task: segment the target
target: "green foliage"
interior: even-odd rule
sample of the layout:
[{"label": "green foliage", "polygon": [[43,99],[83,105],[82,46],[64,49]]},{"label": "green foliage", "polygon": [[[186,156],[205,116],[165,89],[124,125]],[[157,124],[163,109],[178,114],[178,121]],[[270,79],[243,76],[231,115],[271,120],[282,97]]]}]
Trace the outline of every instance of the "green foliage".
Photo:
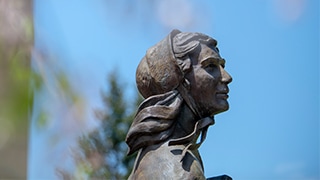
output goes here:
[{"label": "green foliage", "polygon": [[96,112],[97,117],[101,123],[98,128],[86,135],[82,136],[79,140],[79,144],[83,158],[77,159],[77,171],[83,174],[90,179],[126,179],[130,173],[133,166],[135,155],[127,156],[127,146],[125,142],[125,138],[128,130],[134,117],[137,106],[142,100],[141,96],[137,95],[135,101],[127,103],[124,99],[123,86],[118,81],[119,79],[116,73],[111,73],[108,79],[108,84],[109,86],[108,91],[102,93],[102,96],[105,107],[105,109]]}]

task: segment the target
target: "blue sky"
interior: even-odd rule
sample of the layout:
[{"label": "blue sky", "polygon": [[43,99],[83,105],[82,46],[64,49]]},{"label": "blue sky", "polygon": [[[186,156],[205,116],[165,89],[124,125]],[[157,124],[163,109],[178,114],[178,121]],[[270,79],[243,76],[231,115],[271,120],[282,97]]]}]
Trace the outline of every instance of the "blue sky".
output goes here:
[{"label": "blue sky", "polygon": [[[116,68],[120,71],[121,81],[127,84],[128,89],[135,89],[135,69],[148,48],[162,39],[175,27],[183,31],[202,32],[218,40],[218,44],[221,54],[227,61],[226,69],[233,77],[233,81],[230,85],[230,110],[216,116],[216,124],[210,128],[207,139],[199,149],[204,161],[206,178],[226,173],[236,179],[319,179],[319,9],[319,2],[310,0],[254,0],[232,1],[200,0],[154,1],[138,0],[134,2],[125,0],[115,1],[74,1],[50,0],[44,1],[34,0],[35,48],[47,52],[51,64],[64,70],[73,84],[84,99],[82,104],[61,109],[59,102],[50,91],[50,86],[37,96],[34,114],[42,107],[51,110],[50,122],[40,130],[35,127],[35,115],[33,115],[30,137],[28,178],[55,178],[55,166],[66,167],[72,164],[69,156],[71,148],[65,144],[74,144],[77,135],[93,124],[93,109],[101,106],[100,90],[106,86],[106,75]],[[81,107],[83,111],[80,123],[75,114]],[[134,90],[127,90],[127,98],[131,97]],[[51,66],[44,63],[45,70],[50,72]],[[79,130],[70,131],[69,125]],[[45,103],[53,99],[54,103]],[[42,171],[37,170],[41,167]]]}]

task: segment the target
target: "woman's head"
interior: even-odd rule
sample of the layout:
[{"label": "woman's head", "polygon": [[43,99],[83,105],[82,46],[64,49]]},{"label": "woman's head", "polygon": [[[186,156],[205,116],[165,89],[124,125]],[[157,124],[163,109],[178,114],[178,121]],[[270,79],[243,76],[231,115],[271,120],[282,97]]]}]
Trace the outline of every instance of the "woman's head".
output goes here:
[{"label": "woman's head", "polygon": [[136,74],[136,81],[138,89],[144,98],[147,98],[153,95],[165,93],[175,89],[184,81],[184,77],[191,69],[192,62],[189,55],[198,53],[201,43],[210,44],[216,47],[217,41],[204,34],[198,33],[193,33],[185,32],[183,33],[178,30],[173,30],[168,36],[158,43],[152,47],[148,49],[146,54],[141,61],[137,69]]}]

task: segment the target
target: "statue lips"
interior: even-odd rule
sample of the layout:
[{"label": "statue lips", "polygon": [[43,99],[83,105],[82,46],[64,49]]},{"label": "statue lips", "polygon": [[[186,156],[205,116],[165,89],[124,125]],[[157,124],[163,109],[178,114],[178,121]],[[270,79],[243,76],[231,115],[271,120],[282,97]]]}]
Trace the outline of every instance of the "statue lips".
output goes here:
[{"label": "statue lips", "polygon": [[225,90],[218,91],[216,92],[216,96],[219,98],[227,100],[229,96],[228,97],[229,90],[227,86],[226,88],[223,89]]},{"label": "statue lips", "polygon": [[218,98],[224,99],[227,100],[229,96],[228,95],[227,93],[218,93],[216,94]]}]

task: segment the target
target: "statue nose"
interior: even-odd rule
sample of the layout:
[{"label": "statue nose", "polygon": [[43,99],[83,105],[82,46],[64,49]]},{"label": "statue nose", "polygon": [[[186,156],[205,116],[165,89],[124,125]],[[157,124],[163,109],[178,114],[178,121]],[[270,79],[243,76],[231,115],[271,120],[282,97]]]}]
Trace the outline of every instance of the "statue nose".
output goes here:
[{"label": "statue nose", "polygon": [[230,74],[223,68],[221,66],[221,79],[222,77],[221,81],[228,84],[232,82],[232,78]]}]

